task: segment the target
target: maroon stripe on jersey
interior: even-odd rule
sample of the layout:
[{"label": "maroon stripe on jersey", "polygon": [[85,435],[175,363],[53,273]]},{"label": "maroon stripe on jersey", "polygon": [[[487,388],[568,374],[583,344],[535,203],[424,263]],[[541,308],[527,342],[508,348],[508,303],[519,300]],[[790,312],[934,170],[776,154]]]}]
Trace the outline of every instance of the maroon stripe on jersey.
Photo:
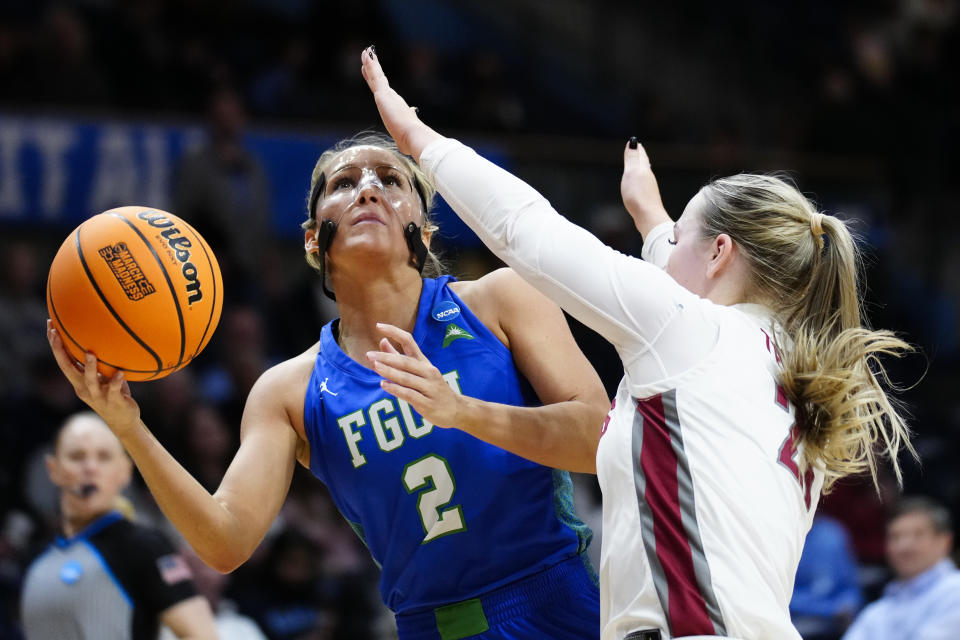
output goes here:
[{"label": "maroon stripe on jersey", "polygon": [[724,634],[722,620],[714,620],[720,616],[711,585],[706,584],[707,597],[702,593],[695,565],[698,559],[702,574],[706,565],[693,512],[684,514],[683,506],[692,511],[692,484],[678,424],[675,412],[675,405],[671,402],[672,415],[668,421],[662,395],[636,401],[639,420],[634,423],[641,431],[635,438],[643,444],[635,451],[634,465],[638,464],[642,482],[637,484],[638,492],[642,489],[641,510],[647,511],[642,520],[652,527],[653,546],[649,542],[647,530],[643,532],[648,555],[655,551],[656,561],[651,560],[657,590],[673,636]]}]

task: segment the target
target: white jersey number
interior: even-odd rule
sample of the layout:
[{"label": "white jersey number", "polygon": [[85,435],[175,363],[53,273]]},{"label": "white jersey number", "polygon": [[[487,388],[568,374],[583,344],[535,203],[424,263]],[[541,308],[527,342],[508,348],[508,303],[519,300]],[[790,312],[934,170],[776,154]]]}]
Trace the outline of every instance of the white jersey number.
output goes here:
[{"label": "white jersey number", "polygon": [[466,530],[462,510],[459,504],[442,510],[450,501],[456,488],[455,482],[447,461],[443,458],[434,454],[429,455],[408,464],[403,471],[403,482],[409,494],[429,486],[418,496],[418,508],[425,535],[423,544],[446,535]]}]

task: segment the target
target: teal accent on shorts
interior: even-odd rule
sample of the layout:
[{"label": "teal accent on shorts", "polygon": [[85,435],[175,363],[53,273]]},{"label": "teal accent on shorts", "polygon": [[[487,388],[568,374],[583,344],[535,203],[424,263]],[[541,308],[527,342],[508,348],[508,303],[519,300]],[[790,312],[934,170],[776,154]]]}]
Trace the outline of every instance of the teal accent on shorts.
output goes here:
[{"label": "teal accent on shorts", "polygon": [[485,632],[490,629],[479,598],[472,599],[434,609],[438,630],[442,640],[458,640]]},{"label": "teal accent on shorts", "polygon": [[585,553],[593,537],[592,530],[577,516],[574,508],[573,491],[573,484],[569,472],[555,469],[551,471],[553,475],[555,513],[560,522],[575,532],[578,537],[578,553]]},{"label": "teal accent on shorts", "polygon": [[[370,553],[370,551],[362,525],[349,520],[346,520],[351,528],[355,533]],[[378,569],[382,569],[381,563],[374,557],[371,551],[371,557]]]},{"label": "teal accent on shorts", "polygon": [[568,472],[554,469],[553,474],[555,512],[560,522],[575,532],[578,538],[578,553],[582,559],[585,567],[595,585],[599,585],[599,577],[586,552],[593,539],[593,532],[576,514],[574,506],[572,481]]}]

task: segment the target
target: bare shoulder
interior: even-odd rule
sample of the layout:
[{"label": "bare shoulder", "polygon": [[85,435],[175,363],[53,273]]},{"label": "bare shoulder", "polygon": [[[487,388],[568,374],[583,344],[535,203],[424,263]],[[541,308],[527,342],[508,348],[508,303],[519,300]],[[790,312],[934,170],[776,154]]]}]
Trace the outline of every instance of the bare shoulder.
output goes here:
[{"label": "bare shoulder", "polygon": [[517,314],[523,316],[530,310],[544,305],[554,306],[547,298],[522,278],[511,268],[505,267],[493,271],[476,280],[470,281],[459,281],[450,285],[452,290],[468,305],[472,312],[505,343],[509,346],[508,332],[505,328]]},{"label": "bare shoulder", "polygon": [[514,299],[520,299],[525,295],[532,293],[540,295],[534,288],[525,281],[512,269],[508,267],[503,267],[490,272],[478,279],[469,281],[458,281],[450,284],[451,289],[475,311],[479,307],[490,305],[499,305]]},{"label": "bare shoulder", "polygon": [[308,383],[319,348],[319,344],[314,344],[311,348],[296,356],[273,366],[261,375],[251,392],[268,393],[278,398],[282,398],[297,390],[302,397]]},{"label": "bare shoulder", "polygon": [[302,441],[306,441],[303,419],[303,406],[310,378],[319,348],[318,342],[302,353],[272,367],[263,373],[250,391],[245,412],[254,415],[273,415],[279,418],[282,413]]}]

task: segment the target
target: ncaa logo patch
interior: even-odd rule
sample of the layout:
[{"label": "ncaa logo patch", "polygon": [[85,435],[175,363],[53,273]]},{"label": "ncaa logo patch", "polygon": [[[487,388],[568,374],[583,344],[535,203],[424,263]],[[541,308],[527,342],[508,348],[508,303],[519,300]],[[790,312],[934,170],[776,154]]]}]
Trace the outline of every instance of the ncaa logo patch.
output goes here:
[{"label": "ncaa logo patch", "polygon": [[83,571],[81,564],[76,561],[72,560],[65,563],[60,569],[59,576],[62,582],[68,585],[71,585],[75,583],[81,578]]},{"label": "ncaa logo patch", "polygon": [[431,312],[432,317],[436,320],[442,322],[448,322],[453,320],[460,315],[460,309],[458,305],[451,301],[441,301],[434,306]]}]

